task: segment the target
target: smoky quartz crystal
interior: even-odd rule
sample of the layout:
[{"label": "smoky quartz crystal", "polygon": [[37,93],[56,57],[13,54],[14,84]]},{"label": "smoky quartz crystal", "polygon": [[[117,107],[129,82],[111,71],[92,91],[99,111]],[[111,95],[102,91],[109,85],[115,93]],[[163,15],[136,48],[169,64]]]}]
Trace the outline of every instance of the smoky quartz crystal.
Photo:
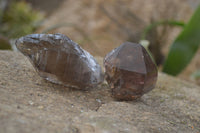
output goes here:
[{"label": "smoky quartz crystal", "polygon": [[95,86],[99,84],[103,81],[103,76],[100,65],[97,62],[89,53],[81,48],[78,44],[74,42],[66,36],[62,34],[32,34],[19,38],[16,42],[16,47],[26,56],[30,59],[30,61],[40,76],[44,78],[49,81],[60,84],[63,84],[69,87],[73,87],[81,89],[90,88]]},{"label": "smoky quartz crystal", "polygon": [[122,100],[132,100],[136,99],[140,97],[144,94],[152,90],[155,86],[157,78],[157,74],[158,74],[156,65],[155,64],[148,53],[142,45],[129,42],[125,42],[117,48],[113,50],[109,53],[106,56],[104,60],[105,73],[105,77],[110,87],[111,87],[113,96],[117,99]]}]

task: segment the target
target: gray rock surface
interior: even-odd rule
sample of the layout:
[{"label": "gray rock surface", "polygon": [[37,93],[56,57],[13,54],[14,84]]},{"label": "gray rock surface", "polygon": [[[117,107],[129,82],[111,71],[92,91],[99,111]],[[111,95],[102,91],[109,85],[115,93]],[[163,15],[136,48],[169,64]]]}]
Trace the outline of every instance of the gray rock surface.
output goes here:
[{"label": "gray rock surface", "polygon": [[[104,84],[96,88],[86,91],[75,90],[51,83],[44,80],[38,76],[34,69],[27,59],[20,53],[8,51],[0,51],[0,133],[14,133],[37,132],[49,133],[54,132],[65,133],[142,133],[150,132],[154,133],[158,132],[167,133],[175,132],[186,133],[196,133],[200,132],[200,87],[194,85],[166,75],[161,73],[159,75],[157,85],[155,89],[149,93],[145,95],[140,99],[136,101],[117,101],[111,97],[109,88]],[[103,60],[100,57],[99,60]]]}]

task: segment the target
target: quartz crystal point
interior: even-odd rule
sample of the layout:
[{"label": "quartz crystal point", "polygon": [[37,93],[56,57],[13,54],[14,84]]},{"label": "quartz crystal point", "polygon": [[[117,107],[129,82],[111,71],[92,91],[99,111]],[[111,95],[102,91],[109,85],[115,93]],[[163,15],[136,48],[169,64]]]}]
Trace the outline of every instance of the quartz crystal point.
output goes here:
[{"label": "quartz crystal point", "polygon": [[136,99],[140,97],[144,94],[152,90],[155,86],[157,78],[157,68],[150,56],[142,45],[128,42],[125,42],[117,48],[111,51],[111,52],[107,54],[104,60],[105,73],[105,77],[108,83],[112,90],[112,94],[116,99],[123,100],[132,100]]},{"label": "quartz crystal point", "polygon": [[103,81],[103,76],[100,65],[96,61],[88,52],[84,50],[76,43],[71,40],[66,36],[62,34],[32,34],[20,38],[16,41],[16,45],[19,51],[20,51],[26,56],[30,59],[30,61],[34,67],[41,77],[45,78],[45,79],[55,83],[63,84],[69,87],[73,87],[81,89],[93,87],[99,84]]}]

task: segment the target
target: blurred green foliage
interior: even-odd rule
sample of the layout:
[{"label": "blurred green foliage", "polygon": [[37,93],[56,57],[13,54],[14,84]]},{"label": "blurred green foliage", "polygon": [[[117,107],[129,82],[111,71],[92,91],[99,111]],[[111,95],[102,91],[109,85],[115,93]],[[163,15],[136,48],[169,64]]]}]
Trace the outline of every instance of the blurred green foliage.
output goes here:
[{"label": "blurred green foliage", "polygon": [[[198,49],[200,44],[200,5],[199,5],[188,23],[186,24],[180,21],[171,20],[167,20],[159,21],[153,23],[149,25],[145,28],[143,33],[141,36],[141,40],[145,40],[147,36],[148,33],[153,29],[161,25],[178,26],[183,28],[183,31],[180,33],[171,46],[171,47],[166,60],[163,67],[163,72],[167,73],[171,75],[176,75],[180,73],[190,62],[194,56]],[[192,77],[195,78],[199,76],[200,74],[200,72],[199,71],[192,73]]]},{"label": "blurred green foliage", "polygon": [[17,2],[12,2],[9,6],[7,10],[5,12],[1,11],[0,12],[0,17],[2,18],[0,24],[1,26],[0,30],[0,34],[6,37],[11,38],[17,38],[27,34],[33,33],[41,24],[42,23],[43,15],[39,12],[33,10],[30,6],[30,5],[25,2],[21,1]]},{"label": "blurred green foliage", "polygon": [[172,44],[167,58],[164,65],[163,70],[165,72],[172,75],[176,75],[180,73],[190,62],[193,57],[197,51],[199,47],[200,43],[200,4],[197,9],[186,26],[185,26],[183,30],[175,40],[173,44]]},{"label": "blurred green foliage", "polygon": [[0,36],[0,49],[4,50],[11,49],[11,45],[9,44],[9,40],[6,38],[2,38],[4,37]]},{"label": "blurred green foliage", "polygon": [[200,79],[200,70],[195,71],[193,74],[192,72],[191,79],[196,80]]},{"label": "blurred green foliage", "polygon": [[146,37],[148,33],[149,32],[153,29],[161,25],[161,26],[165,25],[174,26],[184,27],[185,25],[185,23],[180,21],[170,20],[163,20],[161,21],[155,22],[147,26],[144,30],[143,34],[141,36],[141,40],[145,40]]}]

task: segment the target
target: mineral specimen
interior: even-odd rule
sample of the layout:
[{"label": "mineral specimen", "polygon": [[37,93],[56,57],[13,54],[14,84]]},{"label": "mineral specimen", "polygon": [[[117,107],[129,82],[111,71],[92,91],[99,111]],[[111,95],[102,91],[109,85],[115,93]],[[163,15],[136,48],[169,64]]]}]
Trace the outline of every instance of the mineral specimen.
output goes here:
[{"label": "mineral specimen", "polygon": [[69,87],[73,87],[77,88],[82,89],[93,87],[99,84],[103,81],[103,76],[100,65],[96,61],[88,52],[84,50],[76,43],[71,40],[66,36],[62,34],[32,34],[20,38],[16,41],[16,45],[19,51],[20,51],[26,56],[30,59],[30,61],[34,67],[41,77],[45,78],[45,79],[55,83],[63,84]]},{"label": "mineral specimen", "polygon": [[105,73],[105,77],[110,87],[111,87],[113,96],[117,99],[122,100],[132,100],[136,99],[140,97],[154,88],[156,83],[157,77],[157,68],[150,56],[142,45],[128,42],[125,42],[117,48],[113,50],[109,53],[106,56],[104,60]]}]

